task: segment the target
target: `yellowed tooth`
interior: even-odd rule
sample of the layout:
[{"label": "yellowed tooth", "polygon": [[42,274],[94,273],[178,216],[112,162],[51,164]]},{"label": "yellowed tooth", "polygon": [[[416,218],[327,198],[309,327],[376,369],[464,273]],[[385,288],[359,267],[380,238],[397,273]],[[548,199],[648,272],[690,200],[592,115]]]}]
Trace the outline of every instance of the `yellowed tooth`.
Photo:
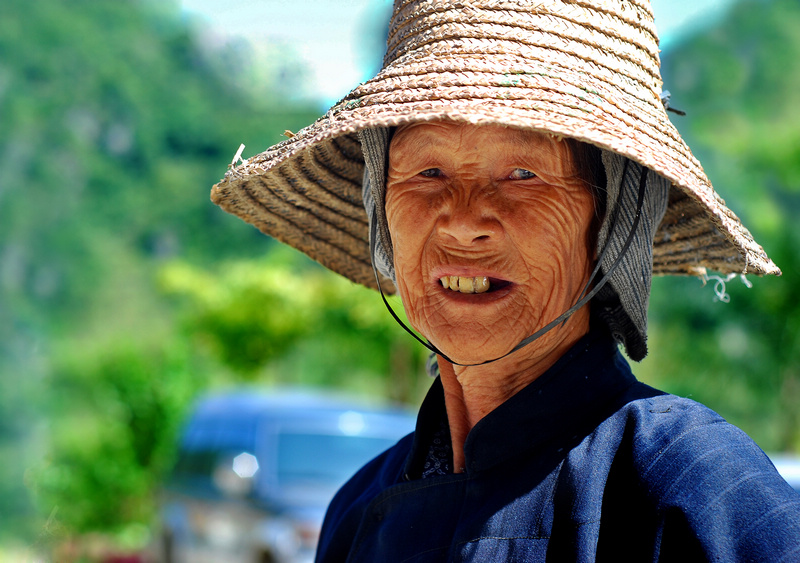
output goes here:
[{"label": "yellowed tooth", "polygon": [[474,277],[474,289],[475,293],[483,293],[489,290],[490,286],[489,278],[484,276],[485,277]]},{"label": "yellowed tooth", "polygon": [[477,293],[482,293],[487,292],[490,288],[490,282],[488,277],[482,276],[474,277],[444,276],[439,280],[443,287],[455,291],[468,294]]}]

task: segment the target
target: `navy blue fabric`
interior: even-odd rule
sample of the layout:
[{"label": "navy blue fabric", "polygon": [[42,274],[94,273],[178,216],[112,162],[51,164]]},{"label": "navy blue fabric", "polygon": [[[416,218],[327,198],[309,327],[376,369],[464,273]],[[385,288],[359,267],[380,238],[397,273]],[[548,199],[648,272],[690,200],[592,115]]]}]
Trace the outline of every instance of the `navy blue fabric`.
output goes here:
[{"label": "navy blue fabric", "polygon": [[442,385],[437,379],[421,407],[416,432],[365,466],[339,491],[328,510],[317,553],[317,562],[552,561],[800,561],[800,497],[778,474],[765,454],[741,431],[701,404],[657,391],[637,381],[608,334],[591,333],[542,376],[483,419],[472,430],[465,443],[466,473],[421,478],[432,435],[445,416]]}]

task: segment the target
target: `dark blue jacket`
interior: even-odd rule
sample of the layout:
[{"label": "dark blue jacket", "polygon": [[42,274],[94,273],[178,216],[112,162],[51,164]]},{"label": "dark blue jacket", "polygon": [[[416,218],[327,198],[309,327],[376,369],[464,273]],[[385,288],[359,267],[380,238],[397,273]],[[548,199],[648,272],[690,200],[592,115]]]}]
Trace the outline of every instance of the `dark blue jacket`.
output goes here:
[{"label": "dark blue jacket", "polygon": [[332,501],[323,528],[317,556],[318,562],[551,561],[765,561],[800,561],[800,496],[780,477],[765,454],[741,431],[699,403],[663,393],[637,382],[608,334],[589,334],[536,381],[485,417],[471,430],[465,445],[466,473],[422,477],[446,420],[441,382],[436,380],[421,408],[416,431],[366,466],[347,483]]}]

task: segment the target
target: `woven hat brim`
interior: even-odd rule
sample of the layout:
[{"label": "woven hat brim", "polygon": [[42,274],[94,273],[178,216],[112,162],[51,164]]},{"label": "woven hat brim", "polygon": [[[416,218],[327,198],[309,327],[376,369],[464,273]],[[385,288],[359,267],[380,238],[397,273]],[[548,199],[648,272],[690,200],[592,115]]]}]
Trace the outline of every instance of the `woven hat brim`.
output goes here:
[{"label": "woven hat brim", "polygon": [[[405,35],[402,9],[390,37],[390,63],[373,79],[359,86],[324,116],[289,139],[231,169],[212,191],[212,201],[353,281],[372,287],[376,284],[370,263],[367,218],[360,199],[364,162],[355,132],[363,128],[397,126],[412,122],[446,120],[476,124],[493,124],[571,137],[626,156],[670,180],[673,184],[668,210],[657,231],[654,244],[654,274],[702,274],[707,268],[721,273],[777,274],[781,272],[712,187],[701,167],[668,118],[658,96],[657,55],[637,46],[653,40],[647,28],[622,22],[636,32],[625,41],[606,30],[578,26],[581,40],[565,38],[555,49],[553,34],[527,29],[523,41],[511,33],[518,23],[503,25],[493,13],[493,22],[476,31],[473,24],[442,23],[443,19],[466,18],[459,10],[447,17],[438,14],[429,38],[417,24],[416,33]],[[607,44],[601,49],[598,42],[605,36]]]}]

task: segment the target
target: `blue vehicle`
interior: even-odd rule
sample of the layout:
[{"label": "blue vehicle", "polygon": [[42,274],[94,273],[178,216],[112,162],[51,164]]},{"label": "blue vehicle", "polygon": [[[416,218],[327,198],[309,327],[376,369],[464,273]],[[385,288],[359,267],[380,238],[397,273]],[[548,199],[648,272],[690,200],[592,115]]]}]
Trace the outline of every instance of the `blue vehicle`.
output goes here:
[{"label": "blue vehicle", "polygon": [[310,392],[256,392],[248,391],[208,396],[196,405],[181,436],[177,464],[164,490],[161,509],[160,559],[165,562],[199,562],[296,563],[312,561],[325,509],[338,488],[362,465],[414,430],[415,417],[403,410],[366,408],[357,402],[341,400]]}]

